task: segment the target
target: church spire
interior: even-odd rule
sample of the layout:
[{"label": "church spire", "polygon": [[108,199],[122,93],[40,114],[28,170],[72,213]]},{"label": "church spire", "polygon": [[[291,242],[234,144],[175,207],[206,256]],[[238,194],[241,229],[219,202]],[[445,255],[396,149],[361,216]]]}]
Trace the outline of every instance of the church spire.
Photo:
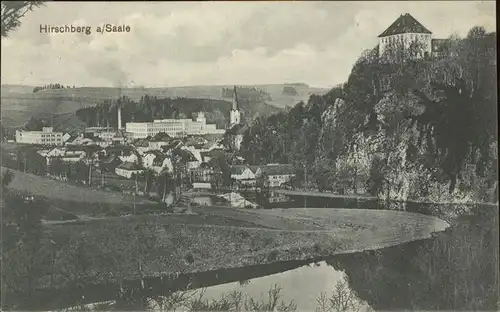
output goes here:
[{"label": "church spire", "polygon": [[238,103],[237,93],[236,86],[234,86],[233,93],[233,98],[232,109],[230,112],[230,125],[235,125],[240,124],[241,120],[241,115],[239,110]]},{"label": "church spire", "polygon": [[234,86],[233,93],[233,97],[232,110],[236,111],[239,110],[238,106],[238,102],[236,86]]}]

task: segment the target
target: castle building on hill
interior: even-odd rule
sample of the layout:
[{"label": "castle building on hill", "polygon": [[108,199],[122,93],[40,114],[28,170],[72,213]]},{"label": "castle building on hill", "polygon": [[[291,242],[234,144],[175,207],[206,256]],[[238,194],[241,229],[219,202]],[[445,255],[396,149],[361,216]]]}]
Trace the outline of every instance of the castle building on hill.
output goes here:
[{"label": "castle building on hill", "polygon": [[241,122],[241,113],[239,109],[238,100],[237,95],[236,86],[234,86],[232,108],[230,112],[230,125],[229,127],[240,124]]},{"label": "castle building on hill", "polygon": [[396,48],[403,52],[409,51],[413,49],[411,57],[417,58],[428,57],[437,57],[441,56],[447,52],[447,46],[448,40],[444,39],[432,39],[432,32],[424,26],[408,13],[401,15],[383,32],[378,36],[379,40],[378,49],[379,57],[394,55],[393,52],[397,52]]}]

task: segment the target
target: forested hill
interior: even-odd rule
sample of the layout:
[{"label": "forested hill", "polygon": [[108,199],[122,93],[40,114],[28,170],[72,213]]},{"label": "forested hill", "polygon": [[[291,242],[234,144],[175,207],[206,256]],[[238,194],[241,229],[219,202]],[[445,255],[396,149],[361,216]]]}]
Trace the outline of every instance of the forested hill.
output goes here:
[{"label": "forested hill", "polygon": [[297,183],[324,190],[330,189],[343,193],[370,193],[386,198],[409,200],[453,201],[498,201],[497,180],[498,165],[497,138],[496,39],[496,33],[487,34],[482,27],[474,27],[465,38],[450,38],[448,56],[384,63],[379,61],[376,50],[367,51],[358,59],[346,83],[322,96],[311,96],[308,103],[300,103],[289,111],[256,120],[245,134],[241,152],[249,163],[294,163],[299,174]]},{"label": "forested hill", "polygon": [[[143,122],[166,118],[193,118],[197,112],[204,111],[208,123],[216,123],[218,128],[225,128],[229,122],[229,115],[232,105],[230,101],[192,98],[161,98],[146,95],[141,97],[139,101],[134,101],[127,97],[121,97],[115,100],[108,100],[95,106],[84,108],[77,110],[76,115],[88,126],[117,126],[117,108],[119,104],[122,108],[122,122]],[[240,97],[239,102],[243,121],[251,122],[254,117],[261,116],[267,116],[280,110],[261,101],[249,100]]]},{"label": "forested hill", "polygon": [[[231,97],[224,97],[224,89],[233,89],[233,85],[217,85],[149,88],[134,87],[126,88],[94,87],[83,87],[77,86],[69,88],[42,88],[33,94],[34,86],[12,85],[1,84],[2,124],[7,128],[17,128],[21,127],[32,118],[50,120],[49,123],[61,130],[80,129],[85,125],[75,116],[75,111],[79,109],[94,106],[107,100],[126,97],[135,102],[139,102],[141,98],[146,95],[160,99],[169,98],[209,99],[224,101],[231,101]],[[241,89],[240,99],[247,99],[249,103],[242,103],[243,109],[250,116],[254,116],[258,112],[266,113],[279,111],[273,107],[280,109],[291,107],[302,100],[306,101],[310,94],[324,94],[328,89],[311,87],[306,85],[294,86],[297,94],[293,95],[283,94],[283,83],[273,85],[257,85],[244,87],[243,89],[253,89],[257,90],[248,96]],[[245,104],[250,104],[247,109]]]}]

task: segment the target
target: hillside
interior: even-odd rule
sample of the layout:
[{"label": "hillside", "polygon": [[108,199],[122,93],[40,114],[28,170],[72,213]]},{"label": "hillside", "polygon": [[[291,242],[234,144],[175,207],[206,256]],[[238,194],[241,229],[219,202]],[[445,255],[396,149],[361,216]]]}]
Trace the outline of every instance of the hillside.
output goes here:
[{"label": "hillside", "polygon": [[[252,164],[279,163],[292,163],[300,175],[296,186],[348,194],[368,193],[385,199],[450,202],[498,202],[498,154],[496,72],[496,33],[488,34],[474,27],[466,38],[450,39],[450,52],[444,55],[421,59],[409,59],[404,55],[396,62],[380,62],[377,49],[362,54],[355,64],[347,81],[341,88],[334,88],[324,96],[311,96],[308,105],[297,105],[289,111],[254,124],[247,130],[242,141],[240,155]],[[407,50],[410,56],[415,51]],[[474,53],[481,57],[470,57]]]},{"label": "hillside", "polygon": [[[232,85],[210,86],[194,86],[163,88],[124,88],[90,87],[49,90],[45,90],[33,93],[33,86],[11,85],[1,85],[1,102],[2,124],[7,127],[17,127],[21,126],[32,117],[41,118],[53,118],[56,129],[61,123],[67,125],[72,113],[79,109],[95,105],[106,100],[115,99],[123,95],[134,101],[139,101],[142,96],[147,95],[162,98],[173,98],[177,97],[231,101],[231,98],[222,98],[222,88],[232,88]],[[283,94],[284,83],[274,85],[259,85],[251,86],[270,94],[272,99],[264,103],[259,103],[254,107],[242,107],[243,112],[248,111],[247,115],[254,116],[256,112],[266,114],[288,106],[292,106],[301,101],[307,102],[310,94],[324,94],[327,89],[313,88],[303,85],[297,85],[297,95],[289,95]],[[82,125],[76,118],[70,124],[77,128]]]}]

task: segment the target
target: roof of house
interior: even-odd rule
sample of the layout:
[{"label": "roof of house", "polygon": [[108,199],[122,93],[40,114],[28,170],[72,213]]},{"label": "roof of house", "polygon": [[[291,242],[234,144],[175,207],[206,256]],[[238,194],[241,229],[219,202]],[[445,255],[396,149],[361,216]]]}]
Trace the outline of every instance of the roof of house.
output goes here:
[{"label": "roof of house", "polygon": [[206,151],[200,152],[200,155],[202,158],[209,157],[213,158],[222,155],[223,151],[222,149],[213,149],[209,151]]},{"label": "roof of house", "polygon": [[198,136],[188,136],[187,138],[186,136],[185,143],[187,145],[192,145],[203,144],[207,142],[207,140],[202,137]]},{"label": "roof of house", "polygon": [[230,168],[231,174],[240,175],[249,167],[245,165],[232,165]]},{"label": "roof of house", "polygon": [[256,172],[263,166],[253,165],[247,165],[247,166],[254,174],[258,173]]},{"label": "roof of house", "polygon": [[217,142],[223,139],[224,135],[223,133],[220,133],[216,134],[208,134],[202,135],[203,138],[208,141],[212,141]]},{"label": "roof of house", "polygon": [[260,167],[262,171],[262,172],[268,175],[288,175],[295,174],[295,169],[293,165],[289,164],[269,164],[271,165],[261,166]]},{"label": "roof of house", "polygon": [[175,141],[171,141],[169,144],[162,146],[161,145],[161,149],[166,152],[167,151],[174,149],[183,145],[183,142],[180,140],[173,140]]},{"label": "roof of house", "polygon": [[122,145],[116,145],[112,146],[109,146],[105,148],[106,152],[109,153],[114,153],[118,152],[122,155],[120,156],[130,156],[133,152],[135,155],[135,153],[134,149],[130,146]]},{"label": "roof of house", "polygon": [[176,149],[172,152],[175,152],[173,153],[180,156],[186,161],[197,161],[197,158],[195,157],[191,151],[184,149]]},{"label": "roof of house", "polygon": [[147,139],[136,139],[138,140],[134,141],[133,145],[137,147],[147,147],[149,146],[148,141]]},{"label": "roof of house", "polygon": [[69,151],[80,151],[84,152],[85,150],[80,146],[73,146],[69,145],[71,146],[66,146],[63,148],[59,148],[60,150]]},{"label": "roof of house", "polygon": [[149,151],[144,154],[147,155],[153,155],[157,157],[165,157],[166,155],[162,152],[158,150],[151,150],[153,151]]},{"label": "roof of house", "polygon": [[73,134],[75,135],[70,135],[70,138],[67,139],[66,142],[73,142],[78,138],[81,136],[77,134]]},{"label": "roof of house", "polygon": [[231,168],[231,174],[236,174],[240,175],[241,174],[247,169],[249,169],[252,173],[256,174],[261,166],[255,165],[232,165]]},{"label": "roof of house", "polygon": [[153,142],[168,142],[172,140],[172,137],[170,136],[166,133],[161,132],[152,137],[150,141]]},{"label": "roof of house", "polygon": [[431,34],[433,33],[426,28],[412,16],[408,12],[407,14],[402,15],[391,24],[385,31],[381,33],[378,37],[383,37],[400,34],[407,33],[420,33]]},{"label": "roof of house", "polygon": [[169,157],[162,155],[158,155],[160,156],[156,156],[153,161],[153,166],[162,166],[164,162],[165,159]]},{"label": "roof of house", "polygon": [[138,165],[134,163],[125,162],[121,164],[116,168],[118,168],[124,170],[143,170],[143,168]]}]

